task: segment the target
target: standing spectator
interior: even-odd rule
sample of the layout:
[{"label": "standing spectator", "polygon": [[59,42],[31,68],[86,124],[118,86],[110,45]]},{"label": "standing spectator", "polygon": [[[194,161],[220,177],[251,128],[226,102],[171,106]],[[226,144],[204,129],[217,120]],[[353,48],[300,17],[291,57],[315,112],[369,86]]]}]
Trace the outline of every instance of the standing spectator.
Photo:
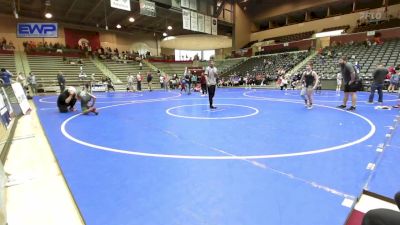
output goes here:
[{"label": "standing spectator", "polygon": [[300,81],[300,83],[304,84],[304,85],[301,92],[301,97],[304,99],[306,107],[309,109],[313,109],[313,93],[317,86],[319,81],[319,78],[317,74],[313,69],[313,65],[312,63],[308,63],[306,67],[306,71],[304,72]]},{"label": "standing spectator", "polygon": [[207,93],[207,82],[206,77],[204,73],[202,73],[201,76],[200,81],[201,85],[202,95],[200,96],[205,96]]},{"label": "standing spectator", "polygon": [[373,103],[374,95],[376,90],[378,90],[378,96],[379,94],[378,103],[382,104],[383,100],[383,90],[384,82],[385,78],[388,73],[388,70],[385,68],[384,67],[382,63],[378,63],[377,67],[374,72],[373,75],[373,82],[371,85],[371,92],[369,98],[368,103]]},{"label": "standing spectator", "polygon": [[31,89],[32,93],[32,95],[36,95],[37,93],[37,86],[36,75],[32,72],[30,72],[29,75],[28,79],[28,83]]},{"label": "standing spectator", "polygon": [[141,72],[138,72],[136,79],[137,81],[137,91],[141,91],[141,87],[142,77]]},{"label": "standing spectator", "polygon": [[351,94],[352,102],[352,106],[346,109],[353,112],[356,108],[357,98],[357,92],[359,88],[358,79],[358,78],[355,72],[354,67],[352,64],[347,61],[347,57],[346,56],[342,56],[339,60],[339,66],[340,64],[341,72],[343,77],[344,85],[344,93],[343,104],[337,107],[342,109],[346,108],[346,105],[349,97]]},{"label": "standing spectator", "polygon": [[107,91],[109,92],[111,88],[115,93],[115,90],[113,84],[113,83],[110,77],[107,77]]},{"label": "standing spectator", "polygon": [[214,61],[211,59],[210,58],[209,65],[205,70],[205,74],[207,78],[208,91],[209,99],[209,105],[210,109],[214,109],[218,108],[214,106],[213,103],[214,103],[213,100],[215,94],[217,81],[218,75],[218,71],[216,67],[214,67]]},{"label": "standing spectator", "polygon": [[134,77],[132,73],[129,73],[128,77],[127,75],[127,91],[134,91],[133,88],[134,81]]},{"label": "standing spectator", "polygon": [[163,89],[164,88],[164,84],[165,78],[162,74],[159,74],[159,76],[160,88]]},{"label": "standing spectator", "polygon": [[139,69],[142,70],[143,65],[141,60],[139,64]]},{"label": "standing spectator", "polygon": [[396,70],[392,67],[389,68],[389,73],[391,74],[390,79],[390,84],[388,88],[388,92],[395,92],[395,89],[397,89],[399,85],[399,74],[397,74]]},{"label": "standing spectator", "polygon": [[3,82],[3,85],[11,85],[11,83],[12,73],[4,68],[2,68],[1,71],[1,78]]},{"label": "standing spectator", "polygon": [[342,75],[341,73],[337,73],[337,78],[336,76],[337,80],[336,93],[337,96],[340,96],[340,92],[342,84],[342,78],[343,80]]},{"label": "standing spectator", "polygon": [[149,91],[152,91],[152,81],[153,77],[150,71],[148,71],[147,74],[147,79],[148,87]]},{"label": "standing spectator", "polygon": [[193,89],[196,87],[197,83],[197,74],[193,73],[192,73],[191,79],[193,87]]},{"label": "standing spectator", "polygon": [[169,91],[169,78],[168,74],[164,72],[163,76],[164,78],[164,87],[165,91]]},{"label": "standing spectator", "polygon": [[64,92],[65,88],[65,82],[66,82],[62,72],[60,70],[58,74],[57,73],[57,78],[58,84],[60,88],[60,93]]}]

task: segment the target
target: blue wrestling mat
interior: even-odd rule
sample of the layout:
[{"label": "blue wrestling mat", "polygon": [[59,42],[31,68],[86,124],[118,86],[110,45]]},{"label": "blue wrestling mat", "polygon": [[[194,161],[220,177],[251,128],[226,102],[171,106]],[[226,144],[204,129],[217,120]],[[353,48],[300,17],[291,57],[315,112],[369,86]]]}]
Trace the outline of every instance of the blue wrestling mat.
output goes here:
[{"label": "blue wrestling mat", "polygon": [[[355,113],[337,109],[342,97],[328,90],[315,95],[314,109],[308,110],[299,96],[299,91],[227,89],[216,89],[215,110],[208,109],[208,98],[195,93],[191,95],[161,91],[134,93],[98,93],[97,105],[100,115],[81,115],[78,102],[78,112],[59,114],[56,107],[56,96],[38,97],[34,99],[41,122],[69,187],[85,222],[89,225],[238,225],[308,225],[343,224],[351,210],[352,204],[365,187],[382,194],[392,193],[379,185],[379,170],[394,167],[400,172],[399,164],[387,162],[389,147],[385,147],[385,152],[376,149],[389,144],[387,133],[394,130],[399,109],[386,110],[365,104],[369,93],[358,93],[359,103]],[[386,94],[383,102],[388,105],[396,104],[397,96]],[[398,186],[398,175],[391,178],[385,177],[385,182]],[[367,167],[372,163],[377,165],[372,169]]]}]

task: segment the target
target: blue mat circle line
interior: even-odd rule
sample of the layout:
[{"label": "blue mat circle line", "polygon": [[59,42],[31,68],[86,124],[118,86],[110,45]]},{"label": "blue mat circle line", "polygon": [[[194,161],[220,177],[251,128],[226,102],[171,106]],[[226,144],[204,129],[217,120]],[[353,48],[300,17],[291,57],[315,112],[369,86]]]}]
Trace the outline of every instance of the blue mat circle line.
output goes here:
[{"label": "blue mat circle line", "polygon": [[[238,160],[257,159],[276,158],[291,157],[309,155],[322,153],[329,152],[346,148],[363,142],[367,140],[375,134],[376,128],[374,124],[367,118],[361,115],[354,112],[346,111],[333,107],[322,105],[315,104],[315,106],[323,107],[339,111],[343,113],[348,113],[355,116],[360,118],[365,121],[370,125],[370,129],[368,133],[362,137],[354,141],[344,144],[325,148],[306,151],[299,152],[278,154],[256,155],[237,156],[226,152],[226,155],[222,156],[189,155],[173,154],[167,154],[149,153],[137,151],[131,151],[123,149],[118,149],[94,144],[86,142],[74,137],[67,131],[66,126],[70,121],[83,114],[77,114],[70,117],[63,121],[60,127],[61,133],[68,139],[76,143],[98,150],[123,154],[139,156],[160,158],[181,159],[204,160]],[[107,106],[99,108],[99,110],[109,108],[128,105],[133,104],[160,101],[158,100],[154,100],[152,101],[139,101],[119,104]],[[297,104],[303,104],[305,103],[285,100],[284,101],[285,102]],[[277,101],[281,101],[283,100],[274,100]]]}]

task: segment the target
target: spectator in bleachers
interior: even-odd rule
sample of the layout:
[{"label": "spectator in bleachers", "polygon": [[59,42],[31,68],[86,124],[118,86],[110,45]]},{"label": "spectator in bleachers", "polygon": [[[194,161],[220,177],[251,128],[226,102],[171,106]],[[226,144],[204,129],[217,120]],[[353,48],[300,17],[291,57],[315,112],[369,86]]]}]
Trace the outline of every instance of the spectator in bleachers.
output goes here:
[{"label": "spectator in bleachers", "polygon": [[29,75],[28,79],[28,83],[31,89],[32,95],[36,95],[37,93],[37,86],[36,75],[32,72],[30,72]]},{"label": "spectator in bleachers", "polygon": [[385,78],[388,73],[388,70],[384,67],[383,63],[378,63],[377,67],[373,73],[373,82],[371,85],[371,92],[369,98],[368,103],[373,103],[373,100],[375,92],[377,89],[379,95],[378,102],[379,103],[381,104],[383,101],[383,92],[384,82]]},{"label": "spectator in bleachers", "polygon": [[61,93],[60,94],[58,97],[57,101],[57,105],[60,113],[65,113],[71,111],[75,111],[75,108],[74,108],[76,101],[76,89],[73,87],[68,87],[68,89]]},{"label": "spectator in bleachers", "polygon": [[367,48],[372,46],[372,43],[371,42],[367,37],[364,43],[364,44]]},{"label": "spectator in bleachers", "polygon": [[60,93],[64,92],[65,88],[65,82],[66,84],[65,78],[62,72],[60,70],[57,75],[57,78],[58,84],[60,88]]},{"label": "spectator in bleachers", "polygon": [[4,68],[1,68],[1,75],[0,77],[2,80],[3,85],[11,85],[11,79],[13,75],[12,74],[12,73]]},{"label": "spectator in bleachers", "polygon": [[356,71],[355,73],[354,67],[348,60],[346,56],[342,56],[339,60],[339,64],[340,66],[343,79],[345,85],[344,89],[344,93],[343,104],[337,107],[345,110],[349,96],[351,95],[352,100],[351,98],[352,103],[351,107],[347,108],[347,110],[352,111],[356,110],[357,96],[357,92],[359,89],[358,77],[356,75]]}]

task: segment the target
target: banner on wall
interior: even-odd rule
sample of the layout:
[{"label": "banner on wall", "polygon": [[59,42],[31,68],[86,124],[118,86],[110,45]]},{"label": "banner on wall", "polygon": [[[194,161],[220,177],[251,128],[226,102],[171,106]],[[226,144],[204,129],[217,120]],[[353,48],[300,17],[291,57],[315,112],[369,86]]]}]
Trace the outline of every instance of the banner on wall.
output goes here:
[{"label": "banner on wall", "polygon": [[140,9],[140,14],[143,15],[154,17],[156,17],[156,11],[155,2],[153,2],[145,0],[141,0],[139,1]]},{"label": "banner on wall", "polygon": [[57,38],[58,36],[58,24],[56,23],[18,23],[17,26],[17,37],[20,38]]},{"label": "banner on wall", "polygon": [[202,14],[198,14],[198,31],[200,32],[204,32],[204,15]]},{"label": "banner on wall", "polygon": [[183,29],[190,30],[191,28],[190,19],[191,15],[189,10],[183,9],[182,10],[182,17],[183,25]]},{"label": "banner on wall", "polygon": [[181,0],[172,0],[171,5],[173,6],[171,7],[177,8],[181,8]]},{"label": "banner on wall", "polygon": [[196,10],[197,12],[197,0],[189,0],[189,8],[192,10]]},{"label": "banner on wall", "polygon": [[212,24],[211,31],[212,35],[217,35],[217,18],[212,18]]},{"label": "banner on wall", "polygon": [[80,48],[84,50],[86,46],[87,47],[89,46],[94,50],[100,48],[100,37],[98,32],[87,31],[64,28],[65,40],[65,44],[69,46],[71,48]]},{"label": "banner on wall", "polygon": [[181,7],[188,8],[189,8],[190,5],[189,0],[181,0]]},{"label": "banner on wall", "polygon": [[190,12],[191,18],[190,16],[191,22],[191,30],[194,31],[198,31],[198,26],[197,13],[192,11]]},{"label": "banner on wall", "polygon": [[124,10],[131,11],[130,0],[110,0],[111,7],[120,9]]},{"label": "banner on wall", "polygon": [[205,19],[204,24],[204,32],[210,34],[211,34],[211,17],[209,16],[205,16],[204,19]]}]

